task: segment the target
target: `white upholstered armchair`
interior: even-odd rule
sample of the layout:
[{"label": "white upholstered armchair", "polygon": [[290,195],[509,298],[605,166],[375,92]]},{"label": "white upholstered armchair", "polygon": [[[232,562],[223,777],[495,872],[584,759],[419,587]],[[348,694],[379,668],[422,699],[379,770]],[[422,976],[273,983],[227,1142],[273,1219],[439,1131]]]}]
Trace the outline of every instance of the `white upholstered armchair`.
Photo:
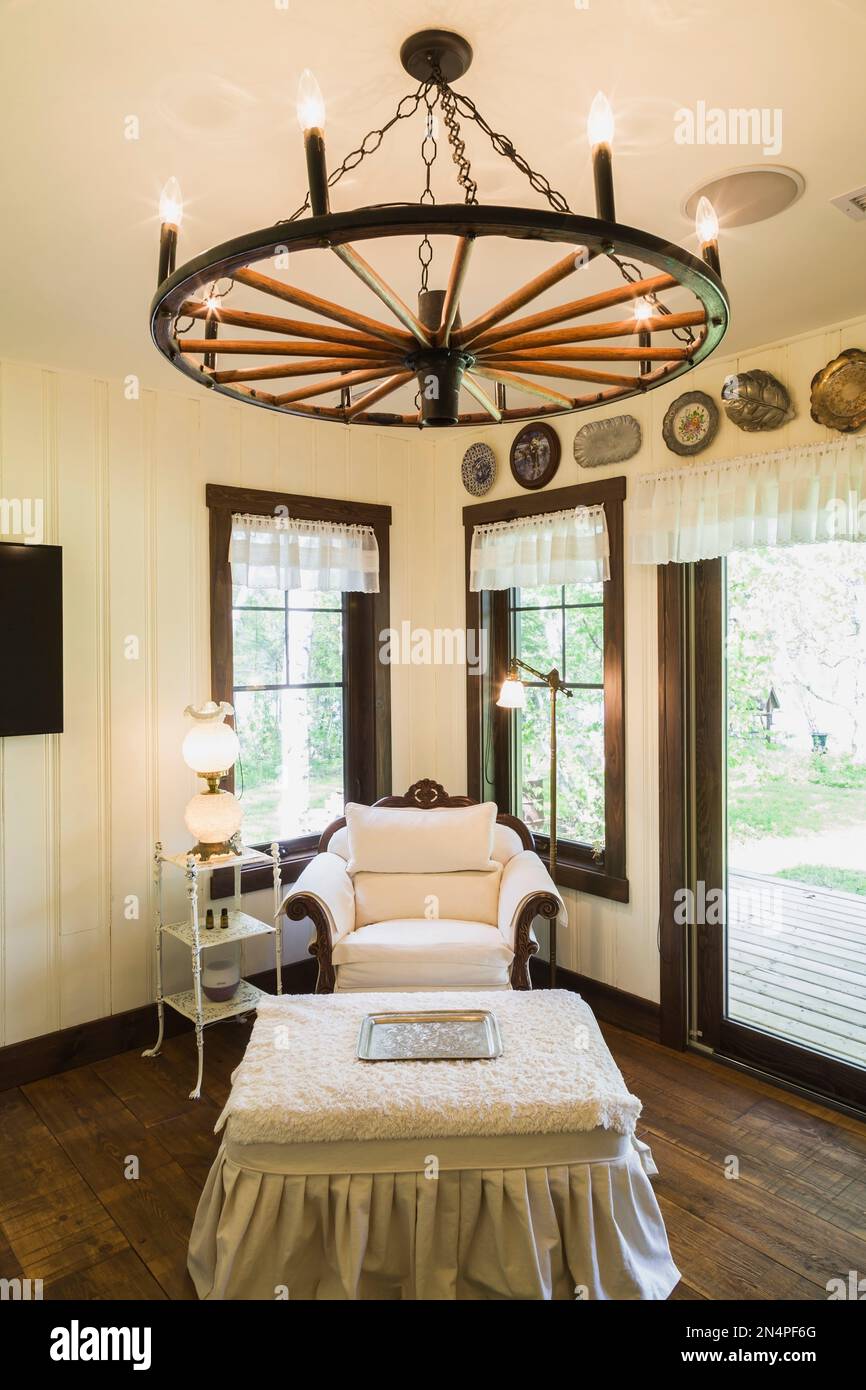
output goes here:
[{"label": "white upholstered armchair", "polygon": [[324,830],[316,854],[287,894],[281,907],[292,920],[310,919],[316,931],[309,950],[318,960],[317,992],[376,990],[530,988],[528,961],[538,948],[532,925],[536,915],[550,919],[565,913],[562,899],[533,847],[530,832],[518,818],[496,814],[496,805],[448,795],[440,785],[427,779],[413,785],[404,796],[385,797],[372,807],[348,804],[345,815]]}]

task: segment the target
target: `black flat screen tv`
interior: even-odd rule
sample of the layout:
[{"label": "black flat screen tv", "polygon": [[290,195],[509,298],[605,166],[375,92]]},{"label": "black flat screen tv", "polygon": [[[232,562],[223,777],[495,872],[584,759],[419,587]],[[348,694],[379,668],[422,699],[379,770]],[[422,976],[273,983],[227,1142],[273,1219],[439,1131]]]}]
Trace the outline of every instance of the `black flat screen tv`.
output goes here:
[{"label": "black flat screen tv", "polygon": [[63,732],[62,577],[62,551],[60,546],[0,543],[0,737]]}]

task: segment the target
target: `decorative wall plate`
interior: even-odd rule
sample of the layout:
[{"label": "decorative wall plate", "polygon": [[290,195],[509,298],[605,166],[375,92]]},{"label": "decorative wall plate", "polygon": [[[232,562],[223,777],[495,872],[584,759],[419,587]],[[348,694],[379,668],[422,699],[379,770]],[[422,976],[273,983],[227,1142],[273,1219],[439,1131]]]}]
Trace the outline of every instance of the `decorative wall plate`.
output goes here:
[{"label": "decorative wall plate", "polygon": [[668,448],[679,455],[688,456],[696,454],[708,446],[717,432],[720,420],[718,408],[710,396],[700,390],[685,393],[676,399],[668,409],[663,420],[662,433]]},{"label": "decorative wall plate", "polygon": [[491,447],[484,443],[479,442],[470,446],[463,455],[461,474],[464,487],[472,496],[482,496],[488,492],[496,478],[496,459]]},{"label": "decorative wall plate", "polygon": [[590,422],[577,432],[574,442],[574,456],[578,465],[585,468],[591,468],[623,462],[638,452],[642,441],[641,427],[636,418],[630,415],[624,414],[607,419]]},{"label": "decorative wall plate", "polygon": [[721,395],[727,417],[742,430],[749,432],[772,430],[780,427],[793,417],[794,413],[788,391],[771,373],[758,369],[726,377]]},{"label": "decorative wall plate", "polygon": [[866,352],[859,348],[845,349],[813,377],[811,385],[811,417],[818,423],[841,432],[853,432],[860,429],[866,422]]},{"label": "decorative wall plate", "polygon": [[559,438],[551,426],[541,423],[533,423],[523,427],[513,441],[510,453],[510,463],[513,476],[525,489],[538,489],[544,487],[554,477],[560,462],[561,447]]}]

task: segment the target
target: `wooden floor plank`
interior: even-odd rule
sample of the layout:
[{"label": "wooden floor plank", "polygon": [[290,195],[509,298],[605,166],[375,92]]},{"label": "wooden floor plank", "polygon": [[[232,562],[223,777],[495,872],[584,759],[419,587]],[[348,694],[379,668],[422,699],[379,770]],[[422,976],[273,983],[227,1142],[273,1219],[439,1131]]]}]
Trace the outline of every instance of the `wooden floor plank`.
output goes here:
[{"label": "wooden floor plank", "polygon": [[662,1196],[659,1203],[667,1229],[673,1259],[690,1284],[703,1296],[714,1299],[754,1300],[813,1300],[817,1295],[815,1285],[744,1242],[727,1234]]},{"label": "wooden floor plank", "polygon": [[134,1157],[143,1173],[171,1161],[172,1155],[94,1072],[86,1068],[66,1072],[22,1087],[23,1093],[83,1176],[96,1193],[115,1184],[123,1175],[129,1158]]},{"label": "wooden floor plank", "polygon": [[825,1290],[827,1281],[852,1268],[866,1269],[866,1240],[833,1226],[789,1201],[777,1198],[770,1204],[759,1186],[741,1177],[727,1177],[725,1169],[698,1158],[658,1135],[652,1141],[652,1153],[660,1172],[653,1185],[656,1193],[717,1229],[744,1242]]},{"label": "wooden floor plank", "polygon": [[166,1294],[136,1254],[130,1248],[86,1268],[51,1280],[44,1287],[43,1296],[45,1301],[80,1300],[160,1301],[166,1299]]}]

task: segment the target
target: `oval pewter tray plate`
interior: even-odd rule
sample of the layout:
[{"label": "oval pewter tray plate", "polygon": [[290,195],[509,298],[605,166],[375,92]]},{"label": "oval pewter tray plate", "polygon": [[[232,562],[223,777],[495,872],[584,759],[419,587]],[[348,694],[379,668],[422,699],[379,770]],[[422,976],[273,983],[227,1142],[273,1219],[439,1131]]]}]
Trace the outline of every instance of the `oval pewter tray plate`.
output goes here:
[{"label": "oval pewter tray plate", "polygon": [[623,462],[637,453],[642,443],[641,427],[636,418],[630,415],[622,415],[603,420],[590,422],[577,432],[574,442],[574,456],[578,465],[585,468],[591,468]]}]

